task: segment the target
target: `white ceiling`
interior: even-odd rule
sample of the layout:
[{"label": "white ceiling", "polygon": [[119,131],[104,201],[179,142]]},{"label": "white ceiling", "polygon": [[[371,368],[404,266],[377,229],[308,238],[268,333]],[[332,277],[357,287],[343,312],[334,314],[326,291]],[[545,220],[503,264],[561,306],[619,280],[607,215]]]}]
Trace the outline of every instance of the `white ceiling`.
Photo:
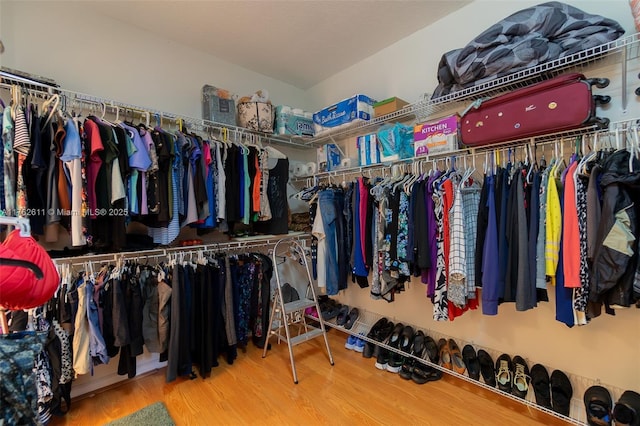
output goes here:
[{"label": "white ceiling", "polygon": [[302,89],[307,89],[340,71],[377,52],[471,2],[467,0],[376,1],[368,0],[355,1],[301,0],[277,1],[273,0],[251,1],[107,1],[84,2],[83,7],[217,57],[226,61],[282,81]]}]

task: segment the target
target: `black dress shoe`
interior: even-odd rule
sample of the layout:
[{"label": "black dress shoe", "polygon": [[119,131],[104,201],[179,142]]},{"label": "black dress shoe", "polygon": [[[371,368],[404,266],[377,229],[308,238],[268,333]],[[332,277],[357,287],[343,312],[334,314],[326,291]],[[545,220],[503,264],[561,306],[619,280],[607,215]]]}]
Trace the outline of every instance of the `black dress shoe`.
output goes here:
[{"label": "black dress shoe", "polygon": [[462,351],[462,355],[469,377],[475,380],[479,381],[480,377],[480,364],[476,354],[475,350],[473,346],[469,345],[465,345]]},{"label": "black dress shoe", "polygon": [[495,372],[493,359],[491,357],[487,352],[481,349],[477,352],[477,356],[480,366],[480,370],[484,383],[492,387],[496,386]]}]

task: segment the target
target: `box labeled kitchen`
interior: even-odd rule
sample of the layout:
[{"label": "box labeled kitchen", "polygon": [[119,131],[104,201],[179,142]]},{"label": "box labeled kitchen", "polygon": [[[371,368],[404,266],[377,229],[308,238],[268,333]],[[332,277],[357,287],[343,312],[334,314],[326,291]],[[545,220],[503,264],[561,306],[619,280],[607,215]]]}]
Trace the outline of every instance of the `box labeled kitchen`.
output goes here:
[{"label": "box labeled kitchen", "polygon": [[415,156],[420,156],[448,152],[458,150],[460,145],[459,138],[460,117],[456,114],[436,121],[414,125],[414,152]]}]

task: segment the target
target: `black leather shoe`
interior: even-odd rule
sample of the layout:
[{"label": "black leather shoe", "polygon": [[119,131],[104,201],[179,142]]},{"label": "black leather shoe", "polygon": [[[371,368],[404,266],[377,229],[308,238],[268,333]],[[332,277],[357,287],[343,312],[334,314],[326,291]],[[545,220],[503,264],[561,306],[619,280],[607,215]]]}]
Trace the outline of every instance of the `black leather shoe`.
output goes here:
[{"label": "black leather shoe", "polygon": [[429,336],[425,336],[425,353],[423,358],[426,359],[435,364],[438,364],[439,360],[439,354],[438,347],[434,339]]},{"label": "black leather shoe", "polygon": [[[375,340],[375,336],[379,333],[380,329],[385,326],[388,322],[387,318],[383,317],[378,320],[372,327],[367,335],[368,338]],[[371,358],[373,355],[374,349],[376,345],[372,342],[366,341],[365,346],[363,352],[363,358]]]},{"label": "black leather shoe", "polygon": [[485,351],[481,349],[477,352],[477,356],[480,367],[481,374],[485,384],[486,384],[492,387],[496,387],[496,380],[495,375],[494,364],[493,360],[489,354]]},{"label": "black leather shoe", "polygon": [[470,378],[479,381],[480,377],[480,364],[476,354],[475,349],[469,344],[464,346],[462,353],[463,360],[465,364],[467,372]]}]

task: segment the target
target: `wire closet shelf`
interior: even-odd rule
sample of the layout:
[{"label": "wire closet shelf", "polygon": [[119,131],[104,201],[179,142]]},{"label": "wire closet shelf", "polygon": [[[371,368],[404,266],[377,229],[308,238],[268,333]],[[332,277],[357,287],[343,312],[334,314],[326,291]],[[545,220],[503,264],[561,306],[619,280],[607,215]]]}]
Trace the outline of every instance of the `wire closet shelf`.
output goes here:
[{"label": "wire closet shelf", "polygon": [[476,83],[474,86],[464,89],[433,99],[419,101],[399,110],[367,121],[357,122],[350,126],[338,130],[328,131],[316,136],[311,142],[315,145],[319,145],[372,131],[384,123],[395,121],[425,121],[453,107],[455,103],[464,102],[468,103],[477,99],[488,98],[552,78],[565,72],[584,72],[589,67],[597,63],[604,65],[616,62],[622,62],[622,67],[626,67],[626,62],[640,57],[640,33],[636,33],[593,48],[588,49],[500,77]]},{"label": "wire closet shelf", "polygon": [[75,105],[88,105],[119,112],[121,110],[126,113],[138,113],[146,116],[147,120],[154,120],[159,126],[163,122],[172,122],[180,125],[184,124],[188,129],[211,133],[215,131],[224,134],[232,135],[236,138],[244,137],[251,140],[291,146],[297,148],[307,148],[309,138],[287,135],[278,135],[252,131],[245,128],[188,116],[123,102],[65,89],[12,74],[0,70],[0,86],[8,89],[12,86],[19,86],[29,92],[50,96],[57,94],[61,97],[61,103],[63,107]]}]

